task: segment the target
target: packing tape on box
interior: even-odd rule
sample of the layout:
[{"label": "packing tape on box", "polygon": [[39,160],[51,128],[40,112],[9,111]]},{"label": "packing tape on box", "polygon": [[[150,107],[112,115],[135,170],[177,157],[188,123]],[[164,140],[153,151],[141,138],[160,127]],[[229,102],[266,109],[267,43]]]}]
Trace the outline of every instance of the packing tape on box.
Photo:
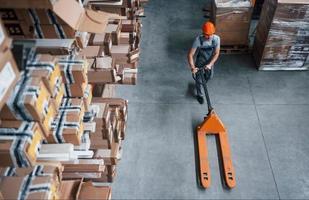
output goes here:
[{"label": "packing tape on box", "polygon": [[64,92],[64,96],[67,97],[72,97],[71,88],[70,90],[70,85],[68,84],[64,84],[65,91]]},{"label": "packing tape on box", "polygon": [[64,31],[62,26],[58,23],[57,19],[53,12],[53,10],[52,12],[49,8],[47,11],[47,15],[49,18],[49,19],[55,27],[55,29],[59,38],[62,39],[68,38],[67,37]]},{"label": "packing tape on box", "polygon": [[[63,133],[63,129],[65,128],[69,128],[80,129],[80,123],[78,122],[69,122],[65,121],[65,118],[68,112],[68,110],[61,110],[59,114],[59,116],[52,124],[53,129],[53,134],[54,140],[58,143],[65,143],[66,141],[64,140]],[[61,106],[65,107],[69,106],[69,101],[67,101]]]},{"label": "packing tape on box", "polygon": [[[36,9],[28,9],[29,14],[34,25],[35,31],[36,36],[41,39],[44,38],[45,38],[44,33],[43,33],[41,25],[40,20],[35,10]],[[57,35],[59,39],[65,39],[67,38],[62,26],[58,23],[54,14],[51,10],[47,10],[47,15],[49,19],[49,20],[54,27]]]},{"label": "packing tape on box", "polygon": [[85,90],[83,98],[87,98],[85,99],[89,98],[91,91],[91,85],[88,84]]},{"label": "packing tape on box", "polygon": [[[49,176],[51,177],[55,174],[53,173],[48,173],[44,172],[44,165],[35,165],[32,170],[29,174],[29,175],[34,176]],[[17,168],[15,167],[7,167],[4,172],[3,176],[17,176],[16,171]]]},{"label": "packing tape on box", "polygon": [[57,97],[61,90],[62,78],[63,77],[57,77],[53,93],[54,95],[51,97],[56,98]]},{"label": "packing tape on box", "polygon": [[87,123],[88,122],[92,122],[97,115],[98,112],[99,114],[100,108],[98,105],[91,105],[90,107],[90,111],[87,112],[86,111],[84,115],[83,122]]},{"label": "packing tape on box", "polygon": [[75,81],[74,78],[72,71],[74,65],[80,65],[84,66],[85,64],[84,60],[77,60],[75,56],[73,55],[69,55],[71,56],[68,56],[64,59],[59,60],[58,63],[60,66],[64,66],[63,71],[64,69],[64,76],[67,84],[73,84],[77,82]]},{"label": "packing tape on box", "polygon": [[[24,73],[20,81],[16,86],[14,92],[10,97],[7,105],[13,113],[17,119],[21,120],[30,121],[34,121],[34,120],[27,108],[26,108],[24,104],[25,96],[28,95],[32,95],[35,99],[34,101],[36,102],[39,96],[40,88],[37,86],[27,86],[31,81],[31,77]],[[46,99],[43,103],[43,115],[46,116],[48,111],[48,102]]]},{"label": "packing tape on box", "polygon": [[72,105],[72,98],[63,98],[63,100],[60,106],[59,111],[79,111],[79,113],[82,109],[82,105]]},{"label": "packing tape on box", "polygon": [[20,200],[24,200],[28,198],[27,197],[30,193],[43,192],[51,192],[52,183],[50,182],[42,183],[33,185],[33,180],[34,180],[36,176],[32,174],[26,176],[25,177],[22,182],[21,186],[19,189],[18,198],[16,199]]},{"label": "packing tape on box", "polygon": [[[17,129],[13,128],[0,128],[0,140],[7,140],[12,141],[12,143],[10,149],[10,156],[15,167],[16,166],[23,167],[27,167],[31,166],[31,164],[27,159],[26,153],[24,151],[27,144],[31,144],[33,137],[34,131],[33,133],[32,129],[35,124],[34,122],[22,122],[21,126]],[[39,148],[38,146],[37,149]]]},{"label": "packing tape on box", "polygon": [[41,69],[47,69],[49,73],[49,74],[53,72],[55,69],[55,63],[51,62],[43,62],[39,61],[39,57],[37,56],[30,61],[32,62],[28,62],[26,66],[26,69],[32,71],[30,70]]}]

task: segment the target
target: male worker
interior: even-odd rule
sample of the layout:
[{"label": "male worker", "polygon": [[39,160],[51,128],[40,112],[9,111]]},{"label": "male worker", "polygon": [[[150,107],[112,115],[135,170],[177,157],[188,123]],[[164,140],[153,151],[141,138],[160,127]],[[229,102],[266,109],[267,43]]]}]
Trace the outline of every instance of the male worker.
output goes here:
[{"label": "male worker", "polygon": [[[203,34],[196,37],[193,44],[191,49],[189,51],[188,56],[188,60],[192,73],[196,75],[196,81],[197,99],[200,104],[203,104],[204,102],[203,96],[201,88],[202,88],[202,84],[201,76],[205,76],[206,82],[213,76],[214,64],[217,60],[219,56],[220,50],[220,37],[214,34],[215,32],[215,28],[212,22],[209,22],[204,23],[202,28]],[[205,68],[204,74],[199,71],[200,68]],[[194,56],[196,53],[196,58],[194,63]]]}]

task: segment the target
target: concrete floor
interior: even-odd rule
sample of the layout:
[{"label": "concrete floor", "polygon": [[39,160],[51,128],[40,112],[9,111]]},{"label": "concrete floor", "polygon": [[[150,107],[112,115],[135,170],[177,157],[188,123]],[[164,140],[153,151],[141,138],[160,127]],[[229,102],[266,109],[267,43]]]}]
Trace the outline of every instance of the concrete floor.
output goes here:
[{"label": "concrete floor", "polygon": [[196,173],[194,131],[197,124],[201,122],[206,112],[206,105],[199,105],[192,93],[194,85],[190,72],[187,67],[186,54],[203,21],[201,8],[207,0],[175,0],[171,1],[163,0],[151,0],[145,9],[147,17],[143,21],[142,51],[137,86],[118,86],[117,95],[129,100],[129,119],[126,139],[123,148],[123,156],[118,168],[116,181],[112,184],[113,194],[113,199],[294,199],[309,199],[309,76],[309,72],[261,72],[256,70],[251,55],[222,55],[216,66],[215,77],[209,82],[209,90],[215,108],[228,130],[237,182],[236,189],[228,190],[222,186],[218,164],[215,137],[209,137],[208,142],[210,154],[212,184],[210,188],[206,190],[200,188],[197,182]]}]

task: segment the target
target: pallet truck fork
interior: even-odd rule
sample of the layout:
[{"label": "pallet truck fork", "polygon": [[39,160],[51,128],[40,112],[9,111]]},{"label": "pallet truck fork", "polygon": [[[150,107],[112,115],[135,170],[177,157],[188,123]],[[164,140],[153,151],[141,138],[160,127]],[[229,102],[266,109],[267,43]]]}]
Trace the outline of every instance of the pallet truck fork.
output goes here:
[{"label": "pallet truck fork", "polygon": [[[200,180],[202,187],[206,188],[210,187],[211,180],[208,156],[207,144],[206,135],[217,135],[219,139],[221,155],[222,155],[222,162],[224,174],[224,178],[227,188],[234,188],[236,185],[235,174],[232,162],[230,148],[228,140],[227,132],[223,124],[218,115],[217,115],[212,107],[209,96],[207,88],[206,80],[203,74],[205,69],[199,69],[198,73],[202,73],[201,77],[204,90],[207,102],[208,108],[208,113],[201,124],[197,128],[197,138],[199,158],[199,162]],[[193,75],[193,79],[197,80],[195,75]]]}]

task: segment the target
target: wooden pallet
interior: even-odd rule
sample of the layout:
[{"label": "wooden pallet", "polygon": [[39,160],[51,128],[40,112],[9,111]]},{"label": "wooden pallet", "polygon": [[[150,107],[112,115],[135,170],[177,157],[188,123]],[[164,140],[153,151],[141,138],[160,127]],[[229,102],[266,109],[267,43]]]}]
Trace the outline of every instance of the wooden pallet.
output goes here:
[{"label": "wooden pallet", "polygon": [[220,53],[223,54],[247,54],[251,53],[251,50],[248,45],[221,45],[220,48]]}]

